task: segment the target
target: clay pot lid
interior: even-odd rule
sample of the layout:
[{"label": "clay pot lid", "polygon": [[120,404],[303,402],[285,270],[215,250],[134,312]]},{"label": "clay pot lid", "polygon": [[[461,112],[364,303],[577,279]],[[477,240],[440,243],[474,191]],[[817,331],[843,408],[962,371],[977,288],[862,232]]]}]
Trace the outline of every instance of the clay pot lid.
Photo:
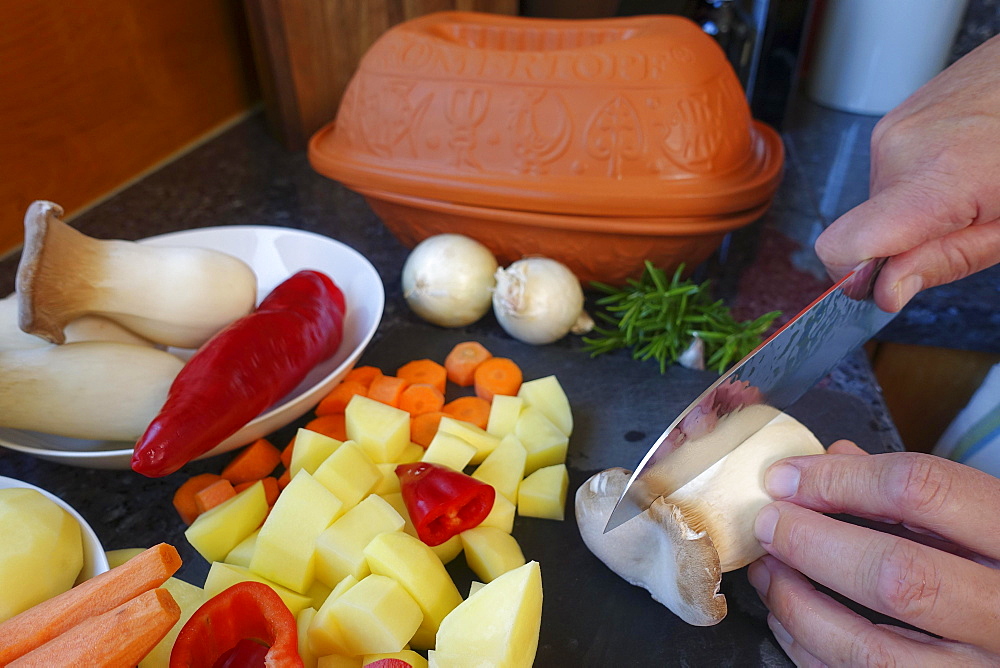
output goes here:
[{"label": "clay pot lid", "polygon": [[784,155],[780,137],[769,127],[752,119],[738,80],[715,41],[687,19],[673,15],[581,20],[538,19],[463,12],[443,12],[408,21],[389,30],[367,51],[347,89],[335,120],[311,137],[308,156],[315,170],[354,189],[370,189],[475,206],[594,216],[705,216],[752,209],[768,201],[779,184]]}]

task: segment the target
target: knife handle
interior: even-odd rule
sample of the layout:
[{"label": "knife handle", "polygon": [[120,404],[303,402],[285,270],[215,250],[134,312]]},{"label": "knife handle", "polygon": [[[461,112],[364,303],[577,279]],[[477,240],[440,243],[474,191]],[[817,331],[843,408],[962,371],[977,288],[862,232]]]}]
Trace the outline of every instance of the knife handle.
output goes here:
[{"label": "knife handle", "polygon": [[888,258],[883,257],[865,260],[854,269],[844,280],[842,284],[843,293],[851,299],[862,300],[871,297],[875,283],[881,270]]}]

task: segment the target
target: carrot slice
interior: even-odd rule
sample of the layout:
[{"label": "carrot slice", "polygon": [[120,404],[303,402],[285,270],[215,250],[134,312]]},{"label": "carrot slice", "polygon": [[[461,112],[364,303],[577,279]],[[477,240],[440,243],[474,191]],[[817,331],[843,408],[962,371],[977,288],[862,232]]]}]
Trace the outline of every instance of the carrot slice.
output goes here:
[{"label": "carrot slice", "polygon": [[517,364],[508,358],[492,357],[479,365],[474,372],[474,380],[475,394],[489,402],[495,394],[515,396],[517,394],[523,379],[522,371]]},{"label": "carrot slice", "polygon": [[399,398],[408,383],[407,381],[397,376],[383,375],[374,379],[369,388],[368,397],[372,399],[389,405],[395,407],[399,407]]},{"label": "carrot slice", "polygon": [[490,402],[477,396],[466,396],[460,397],[444,405],[441,410],[446,414],[450,416],[473,424],[485,430],[488,422],[491,406]]},{"label": "carrot slice", "polygon": [[305,426],[306,429],[322,434],[341,441],[347,440],[345,415],[341,413],[320,416],[308,422]]},{"label": "carrot slice", "polygon": [[446,391],[447,372],[444,366],[430,359],[419,359],[408,362],[398,369],[396,375],[404,380],[409,384],[428,384],[438,389],[443,395]]},{"label": "carrot slice", "polygon": [[280,491],[277,478],[273,476],[269,476],[263,478],[258,481],[249,481],[238,484],[233,487],[237,495],[258,482],[262,482],[268,506],[272,506],[276,501]]},{"label": "carrot slice", "polygon": [[199,514],[211,509],[229,499],[233,498],[236,494],[233,484],[228,480],[224,478],[207,486],[195,494],[195,501]]},{"label": "carrot slice", "polygon": [[9,665],[15,668],[48,668],[52,666],[134,666],[140,662],[180,619],[181,609],[167,589],[155,587],[106,612],[87,618],[63,633],[23,655]]},{"label": "carrot slice", "polygon": [[410,440],[426,449],[434,437],[438,429],[440,420],[446,414],[442,412],[431,412],[412,416],[410,422]]},{"label": "carrot slice", "polygon": [[221,473],[222,477],[234,484],[258,479],[271,474],[281,461],[281,452],[265,438],[260,438],[240,451],[225,467]]},{"label": "carrot slice", "polygon": [[320,402],[315,409],[315,413],[319,416],[336,413],[343,413],[347,405],[352,397],[357,394],[364,396],[368,393],[369,387],[358,381],[354,381],[344,380],[333,388]]},{"label": "carrot slice", "polygon": [[400,396],[399,408],[408,412],[413,416],[425,413],[440,411],[445,402],[445,395],[437,387],[423,383],[415,383],[406,387]]},{"label": "carrot slice", "polygon": [[290,467],[291,458],[292,458],[295,440],[294,435],[289,442],[282,451],[280,459],[282,465],[286,468]]},{"label": "carrot slice", "polygon": [[472,386],[474,382],[474,371],[483,362],[492,357],[492,353],[477,341],[465,341],[455,345],[446,358],[444,363],[447,373],[448,380],[462,387]]},{"label": "carrot slice", "polygon": [[191,477],[182,484],[176,491],[173,497],[173,504],[184,523],[190,525],[200,513],[195,500],[195,495],[206,487],[222,479],[220,475],[213,473],[203,473]]},{"label": "carrot slice", "polygon": [[[142,593],[160,586],[181,566],[181,559],[176,549],[168,544],[162,543],[144,551],[120,565],[88,580],[11,618],[0,625],[0,665],[4,665],[44,644],[85,620],[112,610]],[[51,665],[87,665],[89,664],[59,661]]]},{"label": "carrot slice", "polygon": [[384,374],[379,368],[372,366],[355,367],[344,376],[343,381],[356,381],[362,383],[367,390],[373,379]]}]

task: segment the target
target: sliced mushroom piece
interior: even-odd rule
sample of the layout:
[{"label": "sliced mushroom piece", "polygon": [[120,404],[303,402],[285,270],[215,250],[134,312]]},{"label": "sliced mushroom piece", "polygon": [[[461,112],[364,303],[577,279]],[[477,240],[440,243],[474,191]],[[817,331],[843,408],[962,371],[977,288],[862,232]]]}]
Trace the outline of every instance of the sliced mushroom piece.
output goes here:
[{"label": "sliced mushroom piece", "polygon": [[613,571],[630,583],[647,589],[655,599],[691,625],[706,626],[718,623],[727,613],[726,599],[719,591],[722,575],[718,553],[706,532],[692,530],[677,507],[659,498],[643,513],[605,535],[604,530],[608,519],[631,474],[623,468],[612,468],[595,474],[578,489],[575,498],[575,510],[581,536],[590,550]]},{"label": "sliced mushroom piece", "polygon": [[596,474],[576,491],[576,514],[580,532],[589,549],[623,579],[649,590],[653,597],[690,624],[707,625],[719,622],[726,614],[725,598],[719,591],[722,573],[743,567],[765,553],[752,532],[757,512],[772,500],[763,487],[764,472],[773,463],[784,457],[825,453],[824,448],[808,428],[787,414],[779,414],[766,426],[669,497],[658,497],[648,510],[604,535],[604,527],[631,474],[617,467]]}]

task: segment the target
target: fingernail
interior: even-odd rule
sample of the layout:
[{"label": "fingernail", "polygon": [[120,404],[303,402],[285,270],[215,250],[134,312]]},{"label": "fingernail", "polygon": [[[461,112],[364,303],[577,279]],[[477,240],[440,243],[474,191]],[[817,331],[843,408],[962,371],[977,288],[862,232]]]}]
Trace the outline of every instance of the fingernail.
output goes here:
[{"label": "fingernail", "polygon": [[769,589],[770,581],[770,573],[768,568],[760,559],[750,564],[747,575],[750,583],[761,596],[765,597]]},{"label": "fingernail", "polygon": [[764,482],[765,488],[770,495],[776,499],[781,499],[793,496],[797,491],[800,479],[800,472],[797,467],[787,464],[779,464],[769,468],[765,473]]},{"label": "fingernail", "polygon": [[788,632],[778,620],[770,613],[767,618],[768,625],[778,642],[785,646],[791,645],[794,641],[794,640]]},{"label": "fingernail", "polygon": [[759,512],[755,521],[754,530],[755,536],[762,544],[772,544],[776,525],[779,517],[779,511],[772,505],[767,505]]},{"label": "fingernail", "polygon": [[896,284],[895,292],[897,309],[901,309],[911,299],[923,288],[923,278],[918,275],[912,275],[904,278]]}]

